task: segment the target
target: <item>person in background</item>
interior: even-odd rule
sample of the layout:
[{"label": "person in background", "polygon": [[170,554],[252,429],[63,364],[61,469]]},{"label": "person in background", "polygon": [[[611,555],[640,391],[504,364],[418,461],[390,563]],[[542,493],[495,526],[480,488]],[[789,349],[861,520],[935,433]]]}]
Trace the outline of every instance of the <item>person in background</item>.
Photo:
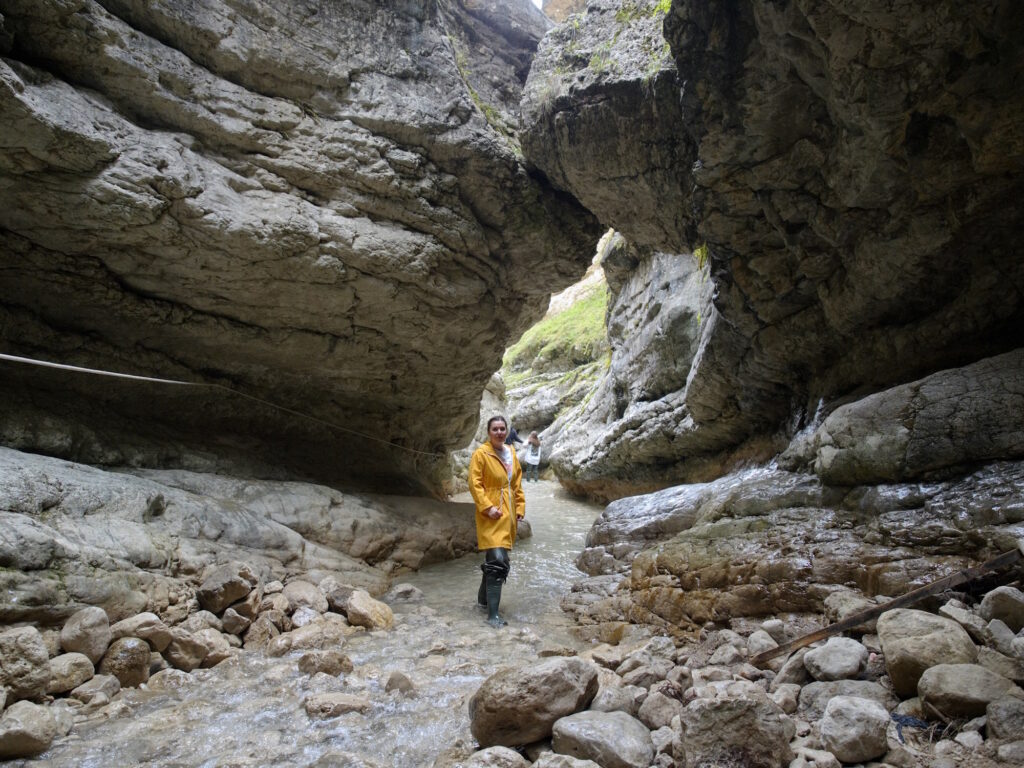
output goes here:
[{"label": "person in background", "polygon": [[531,474],[534,482],[539,481],[539,466],[541,454],[541,443],[536,431],[532,431],[527,439],[524,459],[526,466],[526,478],[528,482],[531,478]]},{"label": "person in background", "polygon": [[523,442],[519,435],[514,427],[510,427],[508,430],[508,434],[505,440],[505,444],[511,445]]},{"label": "person in background", "polygon": [[473,453],[469,469],[469,488],[475,503],[478,550],[484,552],[485,562],[480,566],[483,573],[477,599],[478,604],[488,609],[488,623],[497,628],[508,624],[499,614],[502,586],[506,580],[510,569],[509,553],[515,541],[518,523],[525,515],[525,497],[521,486],[522,469],[513,446],[505,444],[509,426],[503,416],[494,416],[487,421],[488,441],[480,445]]}]

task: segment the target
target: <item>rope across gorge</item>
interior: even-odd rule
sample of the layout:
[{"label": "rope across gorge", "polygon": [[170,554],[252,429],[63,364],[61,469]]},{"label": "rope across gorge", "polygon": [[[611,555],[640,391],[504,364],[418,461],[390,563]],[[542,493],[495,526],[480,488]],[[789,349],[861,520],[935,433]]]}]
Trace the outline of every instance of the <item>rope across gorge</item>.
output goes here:
[{"label": "rope across gorge", "polygon": [[443,457],[447,454],[420,450],[403,446],[385,439],[354,430],[309,414],[257,397],[221,384],[206,382],[193,382],[174,379],[144,376],[71,365],[0,353],[0,360],[19,364],[30,365],[74,373],[102,376],[118,379],[146,382],[169,386],[217,389],[291,415],[326,426],[332,429],[396,448],[417,455],[433,457]]}]

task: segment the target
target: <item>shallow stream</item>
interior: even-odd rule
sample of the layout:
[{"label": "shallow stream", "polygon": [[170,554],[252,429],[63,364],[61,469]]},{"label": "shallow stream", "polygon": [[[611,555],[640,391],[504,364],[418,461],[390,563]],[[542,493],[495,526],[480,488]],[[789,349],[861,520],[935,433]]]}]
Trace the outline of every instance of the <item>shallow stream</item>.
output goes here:
[{"label": "shallow stream", "polygon": [[[298,671],[299,651],[277,659],[250,652],[210,669],[193,672],[182,687],[169,690],[129,689],[90,721],[77,723],[71,733],[39,758],[10,765],[97,768],[116,766],[196,766],[223,768],[249,766],[294,766],[411,767],[430,766],[438,755],[459,743],[472,747],[466,703],[482,682],[502,665],[532,662],[542,648],[580,647],[570,634],[571,621],[559,608],[559,598],[581,574],[573,563],[600,508],[571,498],[557,484],[542,481],[525,485],[532,538],[520,541],[512,553],[512,569],[503,594],[502,613],[510,625],[498,631],[484,624],[485,613],[475,606],[482,557],[474,555],[397,578],[396,582],[414,584],[425,594],[422,602],[392,604],[396,621],[392,631],[356,634],[341,649],[354,661],[354,672],[339,677],[309,676]],[[353,713],[326,720],[311,720],[302,706],[307,695],[343,691],[372,701],[366,714]],[[410,694],[384,691],[390,674],[396,671],[406,674],[416,689]]]}]

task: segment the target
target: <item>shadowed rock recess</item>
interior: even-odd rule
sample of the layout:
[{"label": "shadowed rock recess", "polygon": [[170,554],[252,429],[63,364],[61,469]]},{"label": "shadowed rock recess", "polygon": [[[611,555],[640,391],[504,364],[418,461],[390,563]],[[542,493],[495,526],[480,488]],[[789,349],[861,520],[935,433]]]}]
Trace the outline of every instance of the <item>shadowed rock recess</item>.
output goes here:
[{"label": "shadowed rock recess", "polygon": [[229,388],[300,413],[289,413],[218,388],[157,385],[0,363],[3,398],[0,441],[10,446],[89,463],[178,467],[355,482],[370,488],[437,490],[446,448],[464,444],[475,424],[480,391],[499,364],[504,347],[543,313],[550,293],[571,283],[586,269],[599,233],[595,220],[572,199],[526,171],[515,135],[518,102],[534,48],[550,23],[528,2],[223,2],[2,0],[0,14],[0,336],[5,354]]},{"label": "shadowed rock recess", "polygon": [[[741,459],[769,457],[817,413],[864,394],[1015,348],[1024,324],[1024,261],[1020,257],[1024,106],[1018,85],[1024,70],[1024,19],[1012,2],[671,2],[597,0],[543,39],[524,92],[524,153],[556,186],[570,192],[628,241],[635,272],[664,272],[664,262],[706,254],[712,301],[705,307],[703,293],[687,301],[697,343],[678,343],[678,377],[652,365],[640,377],[662,379],[654,388],[616,372],[615,357],[636,354],[634,337],[612,338],[613,364],[603,395],[591,398],[551,460],[564,483],[605,500],[683,481],[709,480]],[[656,284],[646,307],[653,318],[667,308]]]}]

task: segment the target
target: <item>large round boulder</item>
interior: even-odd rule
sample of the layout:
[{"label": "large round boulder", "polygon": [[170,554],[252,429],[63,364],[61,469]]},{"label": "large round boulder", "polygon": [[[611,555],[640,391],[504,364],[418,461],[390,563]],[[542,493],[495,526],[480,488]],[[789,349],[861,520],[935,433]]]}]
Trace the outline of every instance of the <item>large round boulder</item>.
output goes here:
[{"label": "large round boulder", "polygon": [[47,707],[37,705],[27,701],[18,701],[5,710],[0,720],[0,759],[4,759],[33,756],[41,753],[49,747],[57,733],[57,722]]},{"label": "large round boulder", "polygon": [[682,744],[686,755],[699,755],[707,764],[731,768],[785,768],[793,757],[789,744],[796,728],[779,706],[766,697],[746,695],[741,697],[703,698],[690,702],[684,710],[681,719],[683,730]]},{"label": "large round boulder", "polygon": [[67,693],[93,678],[95,671],[93,663],[82,653],[65,653],[57,656],[49,660],[49,665],[51,677],[46,691],[51,694]]},{"label": "large round boulder", "polygon": [[850,696],[836,696],[829,701],[820,724],[821,744],[843,763],[858,763],[870,761],[885,754],[888,750],[887,729],[890,718],[885,708],[873,700]]},{"label": "large round boulder", "polygon": [[114,641],[101,661],[98,670],[101,674],[110,675],[116,678],[122,687],[137,687],[148,681],[150,672],[150,646],[144,639],[133,637],[124,637]]},{"label": "large round boulder", "polygon": [[258,582],[258,577],[246,564],[234,562],[219,567],[206,577],[195,593],[201,607],[217,615],[233,603],[247,596]]},{"label": "large round boulder", "polygon": [[929,668],[921,676],[918,686],[918,693],[924,705],[929,705],[949,718],[971,718],[984,715],[989,704],[1009,695],[1024,697],[1024,692],[1011,681],[977,664],[941,664]]},{"label": "large round boulder", "polygon": [[308,607],[319,613],[326,613],[329,608],[328,601],[324,593],[315,585],[305,580],[294,580],[284,586],[283,594],[288,600],[293,611],[303,606]]},{"label": "large round boulder", "polygon": [[50,679],[49,656],[41,634],[33,627],[20,627],[0,633],[0,689],[6,689],[9,701],[41,698],[46,692]]},{"label": "large round boulder", "polygon": [[169,628],[158,616],[150,612],[144,612],[118,622],[111,626],[112,639],[117,640],[124,637],[135,637],[145,640],[155,652],[162,652],[170,642],[172,638]]},{"label": "large round boulder", "polygon": [[393,626],[394,618],[391,608],[384,603],[373,598],[364,590],[356,589],[350,596],[346,605],[348,621],[355,626],[361,626],[371,630],[378,629],[388,629]]},{"label": "large round boulder", "polygon": [[878,619],[877,630],[888,673],[895,691],[902,699],[917,695],[918,682],[925,670],[939,664],[973,664],[977,658],[977,649],[965,629],[953,620],[922,611],[907,609],[895,609],[883,613]]},{"label": "large round boulder", "polygon": [[498,745],[511,746],[529,743],[550,737],[554,723],[561,718],[585,709],[596,695],[598,688],[598,668],[591,663],[572,657],[556,658],[527,667],[502,669],[487,679],[470,699],[469,708],[471,733],[482,747]]},{"label": "large round boulder", "polygon": [[101,660],[111,641],[112,637],[108,616],[104,610],[96,606],[90,606],[75,612],[65,623],[60,632],[60,645],[65,652],[76,652],[84,654],[95,664]]}]

